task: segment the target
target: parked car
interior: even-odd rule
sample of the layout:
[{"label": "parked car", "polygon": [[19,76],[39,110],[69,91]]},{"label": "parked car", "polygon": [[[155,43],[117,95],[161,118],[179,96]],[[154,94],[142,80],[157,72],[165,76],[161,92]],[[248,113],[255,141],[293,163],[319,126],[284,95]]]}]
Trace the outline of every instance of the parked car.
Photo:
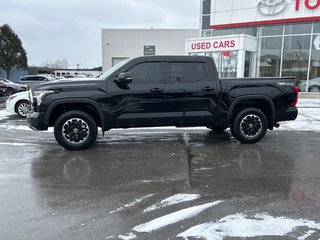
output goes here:
[{"label": "parked car", "polygon": [[31,106],[29,100],[29,93],[28,91],[24,91],[22,92],[16,93],[12,95],[7,99],[6,104],[6,111],[12,113],[16,113],[21,117],[27,117],[27,115],[31,113]]},{"label": "parked car", "polygon": [[279,126],[279,122],[296,119],[298,112],[296,105],[298,98],[298,87],[294,86],[294,78],[246,78],[220,79],[213,58],[201,56],[150,56],[126,60],[111,68],[96,80],[89,79],[80,81],[72,80],[56,81],[44,84],[30,90],[30,101],[35,112],[28,116],[29,126],[35,130],[46,130],[50,127],[54,126],[54,135],[58,143],[65,148],[73,150],[85,149],[95,142],[97,135],[97,130],[100,126],[103,132],[115,128],[152,127],[161,126],[174,126],[178,127],[205,126],[215,131],[221,131],[230,127],[232,135],[239,141],[243,143],[255,143],[262,139],[268,130]]},{"label": "parked car", "polygon": [[47,74],[40,74],[38,75],[32,75],[22,76],[19,81],[19,83],[24,85],[28,87],[28,88],[32,88],[37,86],[43,83],[52,81],[57,80],[53,75]]},{"label": "parked car", "polygon": [[10,95],[11,95],[18,92],[27,90],[27,87],[23,85],[15,83],[9,80],[2,78],[0,78],[0,83],[4,84],[6,87],[7,88],[5,94]]},{"label": "parked car", "polygon": [[[312,79],[310,79],[308,85],[308,92],[320,92],[320,77]],[[300,81],[298,86],[300,91],[302,92],[306,92],[307,86],[307,80],[302,80]]]},{"label": "parked car", "polygon": [[0,82],[0,97],[4,95],[5,94],[7,89],[5,85],[4,84]]}]

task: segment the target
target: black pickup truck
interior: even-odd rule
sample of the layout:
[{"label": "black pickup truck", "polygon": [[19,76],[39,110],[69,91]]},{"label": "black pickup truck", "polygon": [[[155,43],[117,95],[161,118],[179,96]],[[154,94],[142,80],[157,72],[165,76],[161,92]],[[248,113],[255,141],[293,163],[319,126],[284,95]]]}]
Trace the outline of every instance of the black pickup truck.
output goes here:
[{"label": "black pickup truck", "polygon": [[54,134],[58,143],[65,148],[70,150],[85,149],[96,141],[98,126],[104,132],[113,128],[122,128],[168,126],[186,127],[191,126],[204,126],[216,131],[221,131],[230,127],[231,132],[236,139],[243,143],[254,143],[263,138],[267,130],[279,126],[278,122],[296,119],[298,112],[296,106],[298,95],[298,89],[294,84],[294,78],[252,78],[219,79],[216,67],[212,58],[199,56],[154,56],[150,57],[140,57],[122,62],[109,70],[95,80],[61,80],[43,84],[30,91],[30,97],[33,113],[28,118],[29,126],[35,130],[46,130],[50,127],[54,127]]}]

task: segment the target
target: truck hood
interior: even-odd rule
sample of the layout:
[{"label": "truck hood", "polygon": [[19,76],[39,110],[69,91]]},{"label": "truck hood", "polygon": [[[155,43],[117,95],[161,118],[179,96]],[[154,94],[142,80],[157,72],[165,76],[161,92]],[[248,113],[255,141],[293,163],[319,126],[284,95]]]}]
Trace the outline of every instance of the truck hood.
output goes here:
[{"label": "truck hood", "polygon": [[43,83],[31,89],[34,91],[45,90],[58,90],[77,89],[82,89],[96,87],[100,86],[105,83],[105,81],[94,78],[86,79],[88,78],[81,78],[77,79],[71,79],[73,80],[67,79],[61,79]]}]

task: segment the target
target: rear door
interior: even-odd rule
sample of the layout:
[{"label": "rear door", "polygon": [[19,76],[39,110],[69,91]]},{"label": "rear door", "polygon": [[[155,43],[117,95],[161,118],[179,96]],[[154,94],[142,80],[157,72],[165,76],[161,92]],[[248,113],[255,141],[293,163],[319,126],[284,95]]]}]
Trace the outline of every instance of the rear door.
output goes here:
[{"label": "rear door", "polygon": [[187,61],[176,59],[170,59],[166,65],[166,74],[165,97],[167,105],[167,114],[169,120],[177,125],[211,125],[215,120],[217,110],[219,91],[216,80],[212,78],[210,68],[211,66],[204,59]]}]

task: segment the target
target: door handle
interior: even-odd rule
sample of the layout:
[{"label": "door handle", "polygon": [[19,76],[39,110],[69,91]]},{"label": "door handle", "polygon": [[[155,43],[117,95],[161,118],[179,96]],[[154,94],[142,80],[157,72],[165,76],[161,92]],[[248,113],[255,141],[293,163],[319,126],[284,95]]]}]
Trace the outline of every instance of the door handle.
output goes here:
[{"label": "door handle", "polygon": [[159,93],[164,92],[164,89],[160,88],[155,88],[151,89],[151,92],[155,93]]},{"label": "door handle", "polygon": [[214,91],[216,89],[208,86],[207,87],[203,87],[202,90],[202,91],[206,92],[210,91]]}]

